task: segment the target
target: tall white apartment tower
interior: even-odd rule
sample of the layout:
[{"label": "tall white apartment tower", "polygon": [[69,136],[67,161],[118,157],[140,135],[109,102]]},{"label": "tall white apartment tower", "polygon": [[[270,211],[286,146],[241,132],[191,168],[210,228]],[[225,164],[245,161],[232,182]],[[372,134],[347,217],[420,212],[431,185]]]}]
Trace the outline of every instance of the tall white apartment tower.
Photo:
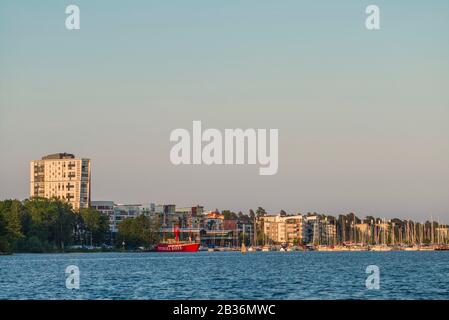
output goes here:
[{"label": "tall white apartment tower", "polygon": [[62,153],[58,153],[45,156],[40,160],[35,160],[30,162],[30,197],[36,196],[48,198],[54,197],[68,202],[74,209],[87,208],[90,204],[90,189],[91,185],[90,164],[90,160],[75,158],[74,154]]}]

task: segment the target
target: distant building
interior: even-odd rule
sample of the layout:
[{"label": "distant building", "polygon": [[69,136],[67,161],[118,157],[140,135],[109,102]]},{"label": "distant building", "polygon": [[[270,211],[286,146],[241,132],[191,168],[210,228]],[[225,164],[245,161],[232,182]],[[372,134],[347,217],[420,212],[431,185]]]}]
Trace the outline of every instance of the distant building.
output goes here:
[{"label": "distant building", "polygon": [[161,222],[163,227],[167,227],[168,226],[172,227],[175,224],[179,224],[179,220],[177,215],[176,217],[176,205],[172,204],[160,204],[155,206],[155,213],[160,215],[161,217]]},{"label": "distant building", "polygon": [[118,230],[118,226],[121,222],[127,218],[135,218],[142,214],[141,209],[141,205],[137,204],[118,204],[114,206],[114,212],[115,224],[113,232],[117,232]]},{"label": "distant building", "polygon": [[83,159],[75,158],[74,154],[62,153],[58,153],[45,156],[40,160],[35,160],[30,162],[30,197],[34,197],[57,198],[66,201],[75,209],[85,208],[89,207],[90,201],[91,176],[90,159]]},{"label": "distant building", "polygon": [[175,209],[175,213],[181,217],[182,222],[181,227],[194,228],[200,228],[202,224],[202,216],[204,211],[204,207],[199,205],[192,207],[185,207],[177,208]]},{"label": "distant building", "polygon": [[263,223],[263,231],[268,241],[277,244],[300,244],[303,234],[303,219],[302,215],[278,215],[272,215],[264,216],[260,218]]},{"label": "distant building", "polygon": [[115,203],[112,201],[92,201],[91,203],[91,207],[96,210],[103,214],[107,215],[109,219],[109,227],[111,232],[116,232],[116,223],[114,211]]},{"label": "distant building", "polygon": [[328,217],[325,217],[321,222],[321,235],[320,244],[329,245],[336,245],[337,243],[337,228],[334,220],[330,221],[329,221]]},{"label": "distant building", "polygon": [[205,213],[203,217],[203,224],[205,229],[212,230],[223,230],[224,215],[216,211],[208,211],[210,212]]},{"label": "distant building", "polygon": [[321,226],[320,219],[318,215],[306,215],[308,216],[304,216],[304,224],[303,228],[302,239],[303,243],[320,244],[321,234]]},{"label": "distant building", "polygon": [[127,218],[134,218],[140,215],[144,215],[149,216],[154,214],[154,204],[115,204],[114,201],[91,201],[91,207],[104,214],[109,217],[109,227],[111,232],[118,232],[118,226],[120,222]]},{"label": "distant building", "polygon": [[238,228],[238,220],[234,219],[227,219],[223,220],[223,229],[228,230],[237,230]]},{"label": "distant building", "polygon": [[156,213],[171,214],[175,214],[176,210],[176,205],[172,204],[159,204],[155,206],[155,211]]}]

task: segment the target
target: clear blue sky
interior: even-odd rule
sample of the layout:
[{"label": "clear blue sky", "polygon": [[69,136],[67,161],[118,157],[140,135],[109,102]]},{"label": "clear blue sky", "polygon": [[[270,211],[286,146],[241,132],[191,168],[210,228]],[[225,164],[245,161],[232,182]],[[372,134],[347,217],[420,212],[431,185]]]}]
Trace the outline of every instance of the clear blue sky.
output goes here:
[{"label": "clear blue sky", "polygon": [[[393,216],[423,219],[431,215],[449,221],[449,1],[285,1],[198,1],[0,1],[0,198],[26,198],[29,191],[29,161],[50,153],[67,151],[92,160],[92,191],[94,200],[115,200],[119,202],[169,202],[184,206],[199,203],[211,208],[242,210],[263,206],[270,211],[340,213],[352,211],[362,215]],[[176,128],[191,128],[192,120],[201,120],[206,128],[279,128],[279,173],[274,176],[258,176],[258,166],[173,166],[169,160],[169,133]],[[365,6],[376,3],[381,9],[381,31],[370,32],[364,28]],[[76,3],[81,8],[81,31],[65,30],[65,6]]]}]

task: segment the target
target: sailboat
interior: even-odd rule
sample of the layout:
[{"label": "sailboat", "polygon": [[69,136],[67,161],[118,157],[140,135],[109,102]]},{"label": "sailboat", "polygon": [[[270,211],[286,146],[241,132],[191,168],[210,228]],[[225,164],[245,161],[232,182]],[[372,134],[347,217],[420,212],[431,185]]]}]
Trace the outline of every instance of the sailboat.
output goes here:
[{"label": "sailboat", "polygon": [[[380,230],[378,230],[378,241],[382,242],[381,244],[377,243],[377,240],[375,245],[369,248],[370,251],[391,251],[393,247],[388,246],[387,243],[387,226],[386,219],[384,218],[380,227]],[[383,238],[382,235],[382,231],[383,233]]]}]

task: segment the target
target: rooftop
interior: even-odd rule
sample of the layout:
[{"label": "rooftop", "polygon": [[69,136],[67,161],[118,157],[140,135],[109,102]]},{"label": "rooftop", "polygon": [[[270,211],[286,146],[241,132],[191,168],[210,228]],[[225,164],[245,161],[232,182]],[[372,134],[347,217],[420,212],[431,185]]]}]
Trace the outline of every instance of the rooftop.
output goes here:
[{"label": "rooftop", "polygon": [[63,153],[59,153],[47,155],[42,157],[42,160],[47,160],[64,159],[73,159],[75,158],[74,154],[70,154],[65,152]]}]

